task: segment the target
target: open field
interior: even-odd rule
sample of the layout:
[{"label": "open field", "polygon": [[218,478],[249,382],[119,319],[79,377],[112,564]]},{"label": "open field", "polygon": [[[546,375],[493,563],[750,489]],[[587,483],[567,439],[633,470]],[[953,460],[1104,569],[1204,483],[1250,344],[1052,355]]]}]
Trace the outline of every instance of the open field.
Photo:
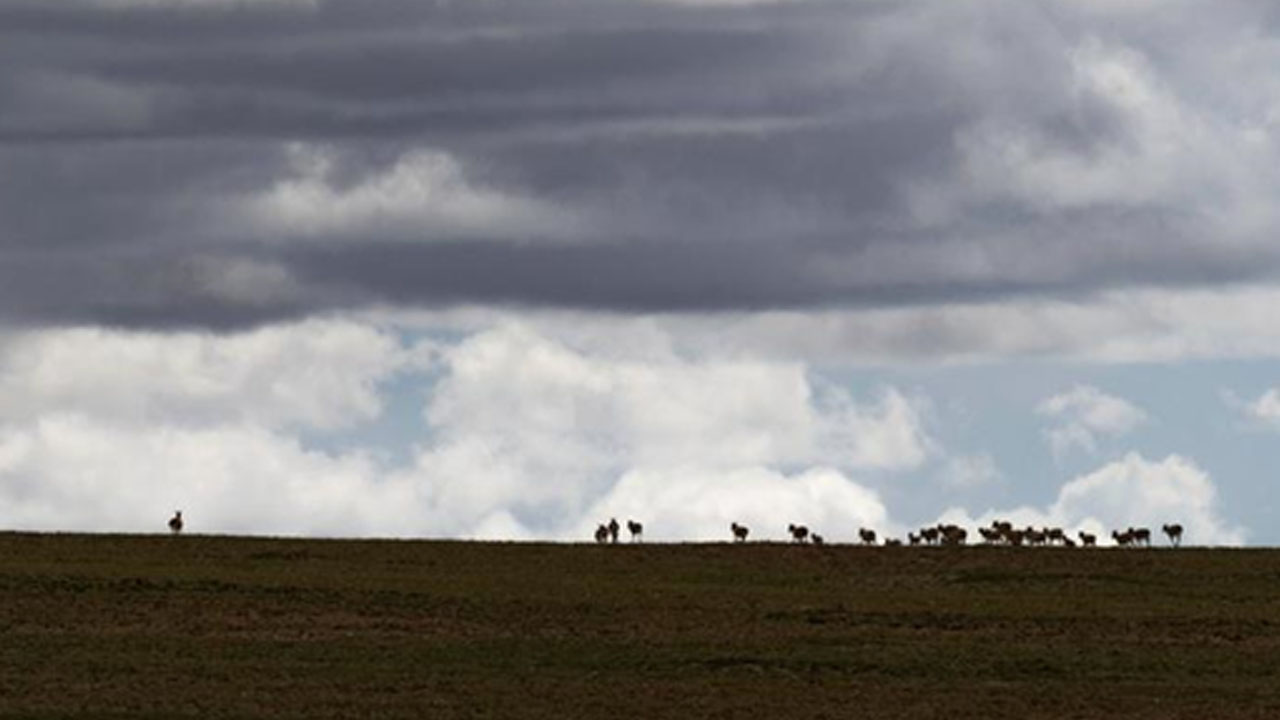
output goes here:
[{"label": "open field", "polygon": [[988,548],[947,549],[701,545],[618,546],[0,534],[0,715],[170,717],[817,718],[875,717],[1280,718],[1280,550],[1071,550]]}]

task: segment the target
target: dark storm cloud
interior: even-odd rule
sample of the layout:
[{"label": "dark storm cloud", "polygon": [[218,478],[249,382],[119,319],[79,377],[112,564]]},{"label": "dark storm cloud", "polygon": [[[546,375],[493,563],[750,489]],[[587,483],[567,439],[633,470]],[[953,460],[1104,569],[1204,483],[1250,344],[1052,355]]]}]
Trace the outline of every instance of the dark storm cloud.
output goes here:
[{"label": "dark storm cloud", "polygon": [[547,33],[434,42],[412,35],[339,45],[290,47],[251,46],[229,55],[220,49],[203,53],[176,53],[170,48],[105,65],[101,74],[107,79],[132,83],[155,83],[197,90],[224,87],[295,93],[338,100],[370,102],[419,98],[435,101],[498,95],[513,104],[535,95],[600,87],[602,78],[621,83],[664,82],[681,73],[742,68],[787,51],[785,40],[764,32],[689,30],[635,29],[575,34]]},{"label": "dark storm cloud", "polygon": [[[1054,261],[1010,251],[1005,263],[994,263],[988,271],[959,277],[929,263],[900,267],[882,257],[840,257],[825,269],[822,249],[778,245],[746,248],[728,243],[625,243],[538,248],[510,243],[471,242],[422,246],[400,243],[297,253],[290,261],[301,279],[349,291],[349,297],[371,303],[447,305],[474,302],[514,305],[568,306],[639,312],[722,311],[887,306],[988,300],[1017,295],[1068,297],[1089,291],[1120,288],[1157,279],[1164,286],[1190,286],[1262,279],[1271,273],[1258,265],[1258,255],[1206,250],[1190,244],[1170,247],[1145,272],[1150,276],[1137,282],[1124,259],[1133,252],[1125,243],[1098,249],[1065,274]],[[1082,267],[1088,272],[1087,285],[1076,273]]]},{"label": "dark storm cloud", "polygon": [[1265,241],[1272,222],[1252,198],[1271,196],[1271,145],[1243,132],[1280,101],[1247,91],[1266,56],[1237,52],[1236,86],[1213,84],[1221,58],[1207,52],[1239,26],[1274,27],[1247,4],[1224,3],[1210,17],[1196,4],[1174,4],[1155,23],[1129,8],[1109,4],[833,2],[713,4],[585,0],[291,2],[0,2],[0,313],[10,322],[97,322],[224,327],[371,303],[422,305],[481,303],[668,312],[909,304],[1084,293],[1115,287],[1252,282],[1272,277],[1276,258]]}]

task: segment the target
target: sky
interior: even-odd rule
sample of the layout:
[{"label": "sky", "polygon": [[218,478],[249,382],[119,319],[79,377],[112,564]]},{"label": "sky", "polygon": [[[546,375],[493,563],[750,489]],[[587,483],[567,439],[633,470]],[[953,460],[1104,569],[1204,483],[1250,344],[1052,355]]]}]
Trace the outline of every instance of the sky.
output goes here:
[{"label": "sky", "polygon": [[734,520],[762,539],[784,539],[789,522],[850,543],[862,526],[892,537],[934,523],[1060,525],[1074,532],[1181,523],[1192,545],[1276,545],[1273,468],[1280,462],[1280,234],[1280,7],[1248,0],[952,0],[0,0],[0,530],[159,532],[178,508],[192,533],[583,541],[608,517],[643,520],[650,541],[727,540]]}]

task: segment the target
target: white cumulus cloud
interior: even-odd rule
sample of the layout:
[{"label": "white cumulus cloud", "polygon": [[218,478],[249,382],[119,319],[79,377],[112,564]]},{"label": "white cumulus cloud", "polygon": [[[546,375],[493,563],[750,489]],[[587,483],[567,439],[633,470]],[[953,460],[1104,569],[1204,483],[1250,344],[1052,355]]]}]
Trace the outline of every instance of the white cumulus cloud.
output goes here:
[{"label": "white cumulus cloud", "polygon": [[[644,515],[658,537],[718,537],[727,517],[767,527],[769,507],[792,515],[792,520],[849,532],[853,523],[888,527],[887,513],[876,494],[854,479],[854,473],[895,473],[919,467],[933,452],[917,400],[889,387],[864,398],[814,376],[802,363],[749,360],[695,360],[659,350],[660,337],[639,344],[640,352],[583,348],[523,325],[506,324],[433,345],[431,372],[417,375],[416,348],[392,332],[352,321],[312,321],[231,335],[130,333],[100,330],[50,330],[11,335],[0,349],[0,527],[46,530],[160,531],[170,511],[183,509],[192,532],[574,539],[603,512]],[[421,440],[399,464],[341,434],[378,419],[387,401],[388,379],[400,373],[395,388],[417,381],[426,392]],[[345,441],[331,445],[305,440],[317,428]]]},{"label": "white cumulus cloud", "polygon": [[885,388],[872,401],[856,400],[843,388],[815,380],[801,362],[746,361],[634,360],[595,355],[515,324],[473,335],[441,357],[449,371],[428,408],[428,419],[446,437],[459,433],[487,437],[500,446],[530,448],[546,454],[559,442],[572,441],[586,445],[574,457],[607,456],[630,465],[713,465],[826,463],[834,466],[890,470],[910,469],[923,463],[931,445],[917,404],[894,388]]},{"label": "white cumulus cloud", "polygon": [[442,353],[441,362],[446,371],[426,409],[434,440],[421,451],[412,474],[429,479],[431,499],[454,510],[460,527],[474,527],[501,511],[501,527],[511,518],[543,533],[574,535],[602,498],[616,491],[619,478],[687,479],[694,489],[705,478],[823,467],[852,471],[899,471],[918,467],[930,456],[932,445],[916,403],[894,388],[885,388],[870,400],[856,399],[845,389],[814,380],[802,364],[755,361],[692,361],[646,349],[642,360],[577,348],[521,325],[509,324],[476,334]]},{"label": "white cumulus cloud", "polygon": [[223,336],[197,332],[168,333],[115,331],[99,328],[48,329],[15,334],[0,344],[0,423],[17,421],[37,415],[74,414],[91,416],[114,423],[201,424],[241,421],[260,426],[344,427],[376,416],[383,405],[376,386],[408,361],[409,353],[390,333],[356,322],[314,320]]},{"label": "white cumulus cloud", "polygon": [[194,428],[119,426],[90,416],[48,416],[26,426],[0,428],[0,522],[7,528],[50,531],[104,531],[129,532],[164,531],[164,519],[175,509],[185,510],[190,532],[321,535],[405,535],[423,531],[424,525],[414,508],[414,487],[378,479],[374,464],[359,454],[333,455],[306,449],[293,437],[245,425]]},{"label": "white cumulus cloud", "polygon": [[730,524],[736,522],[748,526],[753,540],[788,540],[788,524],[804,525],[830,542],[856,542],[858,528],[870,528],[887,537],[898,529],[878,495],[833,468],[814,468],[791,476],[761,468],[748,468],[730,471],[704,471],[685,469],[631,472],[624,476],[610,492],[591,507],[576,527],[576,536],[587,539],[597,523],[616,516],[621,523],[633,516],[643,518],[645,538],[672,541],[723,541],[731,539]]},{"label": "white cumulus cloud", "polygon": [[1069,481],[1061,487],[1054,502],[1044,507],[1027,506],[1009,509],[992,509],[974,517],[964,508],[954,508],[942,513],[942,520],[971,526],[986,525],[997,519],[1008,520],[1016,526],[1062,526],[1073,534],[1081,530],[1097,534],[1101,542],[1110,542],[1110,531],[1132,527],[1149,527],[1155,543],[1161,541],[1161,525],[1177,523],[1184,527],[1184,543],[1200,545],[1239,545],[1245,541],[1245,531],[1222,518],[1217,502],[1217,488],[1210,476],[1190,459],[1174,454],[1157,461],[1149,460],[1140,454],[1131,452],[1120,459]]}]

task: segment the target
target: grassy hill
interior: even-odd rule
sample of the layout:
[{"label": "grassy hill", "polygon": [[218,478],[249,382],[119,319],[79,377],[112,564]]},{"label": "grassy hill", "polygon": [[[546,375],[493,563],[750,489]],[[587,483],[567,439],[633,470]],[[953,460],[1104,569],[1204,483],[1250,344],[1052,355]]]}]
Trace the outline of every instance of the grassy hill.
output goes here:
[{"label": "grassy hill", "polygon": [[176,537],[0,534],[0,715],[169,717],[590,718],[1003,718],[1280,718],[1280,550],[1099,550],[798,547],[771,544],[619,546]]}]

